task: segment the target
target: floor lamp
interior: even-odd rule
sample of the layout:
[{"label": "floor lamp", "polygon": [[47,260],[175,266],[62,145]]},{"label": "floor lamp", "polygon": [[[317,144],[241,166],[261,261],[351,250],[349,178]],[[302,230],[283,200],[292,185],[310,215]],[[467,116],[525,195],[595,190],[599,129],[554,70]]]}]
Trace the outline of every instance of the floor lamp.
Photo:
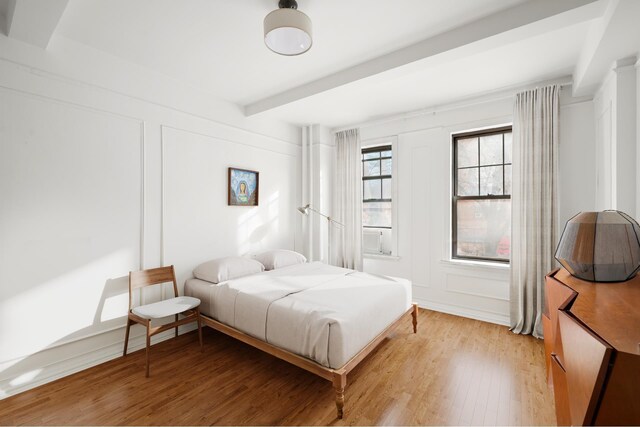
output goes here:
[{"label": "floor lamp", "polygon": [[302,207],[298,207],[297,210],[302,214],[306,216],[313,212],[327,219],[328,228],[328,264],[331,264],[332,237],[331,228],[332,223],[341,227],[343,226],[343,224],[326,215],[311,207],[310,204],[308,204]]}]

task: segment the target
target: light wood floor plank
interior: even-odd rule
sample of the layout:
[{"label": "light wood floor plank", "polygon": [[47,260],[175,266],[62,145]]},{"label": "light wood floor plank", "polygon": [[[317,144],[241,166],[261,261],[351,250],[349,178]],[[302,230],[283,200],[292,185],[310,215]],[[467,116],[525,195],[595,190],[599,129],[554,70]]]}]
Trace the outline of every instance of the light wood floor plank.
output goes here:
[{"label": "light wood floor plank", "polygon": [[504,327],[421,309],[418,335],[411,333],[410,321],[403,325],[348,376],[344,420],[336,421],[332,387],[329,382],[212,330],[205,328],[205,352],[200,354],[196,333],[191,333],[154,345],[151,352],[151,378],[144,377],[144,351],[136,352],[4,400],[0,401],[0,425],[370,425],[484,425],[556,424],[552,395],[546,385],[543,343],[531,337],[512,334]]}]

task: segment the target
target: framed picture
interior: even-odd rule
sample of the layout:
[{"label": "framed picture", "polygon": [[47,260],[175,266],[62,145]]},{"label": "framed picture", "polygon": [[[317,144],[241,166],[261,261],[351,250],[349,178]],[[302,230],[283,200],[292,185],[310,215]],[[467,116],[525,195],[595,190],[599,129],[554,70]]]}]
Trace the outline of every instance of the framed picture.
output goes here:
[{"label": "framed picture", "polygon": [[258,206],[259,198],[259,172],[255,171],[233,168],[228,168],[228,206]]}]

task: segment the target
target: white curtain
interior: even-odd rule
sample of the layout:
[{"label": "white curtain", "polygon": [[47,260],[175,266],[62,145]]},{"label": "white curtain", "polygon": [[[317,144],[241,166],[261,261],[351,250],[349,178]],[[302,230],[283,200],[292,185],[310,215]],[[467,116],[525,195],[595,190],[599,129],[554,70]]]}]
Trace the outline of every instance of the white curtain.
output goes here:
[{"label": "white curtain", "polygon": [[336,157],[335,206],[336,220],[344,225],[333,230],[340,236],[333,240],[335,248],[334,252],[336,265],[362,271],[362,176],[361,143],[359,129],[352,129],[336,133]]},{"label": "white curtain", "polygon": [[555,265],[554,255],[557,232],[557,184],[559,104],[560,88],[557,84],[516,94],[514,109],[513,132],[512,245],[510,298],[511,304],[511,328],[514,333],[532,334],[538,338],[542,337],[541,317],[544,305],[544,277]]}]

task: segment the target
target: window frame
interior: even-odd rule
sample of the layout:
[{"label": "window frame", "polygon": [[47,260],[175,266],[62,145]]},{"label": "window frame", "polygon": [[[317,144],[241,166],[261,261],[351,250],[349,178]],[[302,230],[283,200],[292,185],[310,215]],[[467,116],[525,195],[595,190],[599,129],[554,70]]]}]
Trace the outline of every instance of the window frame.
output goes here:
[{"label": "window frame", "polygon": [[[513,191],[513,186],[510,194],[506,195],[504,193],[505,174],[504,167],[508,165],[513,165],[513,156],[510,163],[505,163],[504,135],[502,147],[503,153],[502,163],[493,165],[480,165],[480,147],[478,147],[478,165],[467,168],[477,168],[480,175],[481,167],[494,166],[503,166],[503,195],[489,195],[457,196],[458,182],[458,140],[508,133],[513,131],[512,125],[505,125],[472,131],[468,131],[452,134],[453,155],[452,168],[452,208],[452,231],[451,260],[457,260],[496,263],[510,265],[510,259],[495,258],[471,256],[462,256],[457,254],[457,233],[458,229],[457,214],[457,202],[460,200],[511,200],[511,195]],[[478,182],[479,190],[482,184],[479,176]]]},{"label": "window frame", "polygon": [[[362,179],[363,203],[386,202],[393,202],[393,197],[389,199],[382,198],[382,187],[384,179],[393,179],[393,167],[390,175],[382,175],[382,165],[380,165],[380,175],[364,176],[364,163],[376,160],[380,161],[387,159],[391,159],[393,164],[393,157],[392,144],[378,146],[363,148],[361,150],[361,155],[378,152],[381,155],[377,158],[367,159],[362,158],[361,160],[363,171]],[[379,180],[380,182],[381,190],[380,199],[364,199],[364,187],[365,181],[372,181],[375,180]],[[382,152],[386,151],[390,151],[392,152],[391,156],[382,157]],[[378,229],[383,227],[374,227]]]},{"label": "window frame", "polygon": [[[391,251],[387,253],[369,252],[363,251],[363,258],[382,258],[396,261],[400,259],[398,251],[398,231],[400,227],[398,219],[399,203],[398,188],[399,158],[398,135],[390,135],[388,136],[371,138],[362,140],[361,147],[361,157],[363,151],[377,151],[381,147],[390,147],[392,160],[391,177],[391,202],[392,216],[391,227],[380,227],[362,226],[362,230],[377,229],[390,231],[391,240],[387,249]],[[364,201],[364,193],[360,199]]]}]

